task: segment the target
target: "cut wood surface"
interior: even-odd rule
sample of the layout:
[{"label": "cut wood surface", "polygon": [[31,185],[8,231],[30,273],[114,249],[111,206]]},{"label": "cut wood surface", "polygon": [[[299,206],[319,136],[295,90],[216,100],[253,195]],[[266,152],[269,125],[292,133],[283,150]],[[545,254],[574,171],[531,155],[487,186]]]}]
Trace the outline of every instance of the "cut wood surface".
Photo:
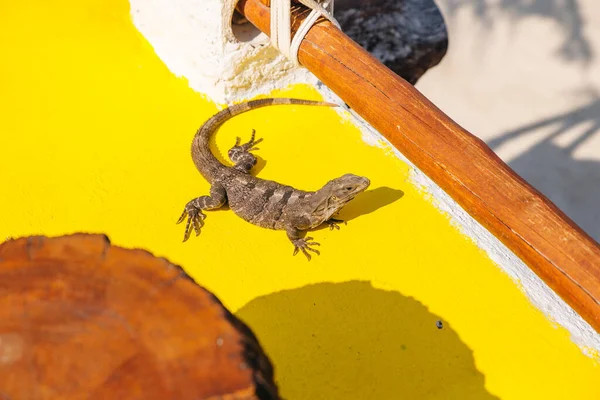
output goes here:
[{"label": "cut wood surface", "polygon": [[271,365],[251,331],[237,319],[210,293],[195,283],[181,268],[141,250],[128,250],[110,245],[108,239],[101,235],[75,235],[56,238],[32,237],[9,241],[0,246],[0,399],[206,399],[278,399]]},{"label": "cut wood surface", "polygon": [[[394,146],[518,256],[593,327],[600,333],[600,246],[551,202],[508,167],[486,144],[453,121],[410,84],[395,74],[328,21],[323,19],[312,27],[301,44],[298,57],[300,62],[339,96],[353,109],[390,141]],[[265,33],[270,34],[270,10],[265,0],[240,0],[238,10],[252,23]],[[306,8],[296,4],[293,8],[293,30],[297,28],[308,12]]]}]

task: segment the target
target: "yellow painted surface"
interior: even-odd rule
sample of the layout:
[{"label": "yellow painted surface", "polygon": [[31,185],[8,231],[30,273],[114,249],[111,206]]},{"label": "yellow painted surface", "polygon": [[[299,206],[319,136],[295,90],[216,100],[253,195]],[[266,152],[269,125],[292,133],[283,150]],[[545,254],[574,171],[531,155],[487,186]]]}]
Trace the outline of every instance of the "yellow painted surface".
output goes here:
[{"label": "yellow painted surface", "polygon": [[[292,258],[292,247],[282,232],[263,230],[238,219],[229,211],[210,212],[201,236],[182,244],[183,226],[174,224],[187,200],[207,192],[208,186],[195,170],[188,151],[194,130],[216,110],[216,106],[188,88],[186,81],[173,76],[130,22],[126,0],[36,1],[0,2],[0,136],[0,237],[40,234],[58,235],[81,231],[107,233],[116,245],[145,248],[182,266],[252,327],[274,362],[282,395],[289,399],[599,399],[600,367],[569,340],[568,334],[531,306],[517,286],[465,237],[408,182],[408,167],[383,149],[363,144],[359,131],[331,109],[284,107],[264,109],[240,116],[223,127],[216,142],[223,155],[238,134],[247,138],[253,127],[265,140],[260,147],[259,176],[314,190],[326,181],[347,171],[370,177],[372,188],[343,212],[350,222],[339,231],[319,230],[310,235],[322,244],[322,255],[309,263],[300,255]],[[308,98],[319,98],[313,89],[297,86],[284,94]],[[444,321],[444,329],[436,329],[436,320]]]}]

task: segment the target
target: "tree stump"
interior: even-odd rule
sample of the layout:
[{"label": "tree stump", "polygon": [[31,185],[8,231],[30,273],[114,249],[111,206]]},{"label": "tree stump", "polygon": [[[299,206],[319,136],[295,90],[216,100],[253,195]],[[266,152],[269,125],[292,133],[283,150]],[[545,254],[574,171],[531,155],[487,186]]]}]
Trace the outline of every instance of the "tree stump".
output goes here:
[{"label": "tree stump", "polygon": [[278,392],[273,380],[272,366],[251,330],[230,313],[215,296],[195,283],[181,268],[142,250],[131,250],[112,246],[106,236],[78,234],[56,238],[32,237],[8,241],[0,246],[0,399],[212,399],[278,399]]}]

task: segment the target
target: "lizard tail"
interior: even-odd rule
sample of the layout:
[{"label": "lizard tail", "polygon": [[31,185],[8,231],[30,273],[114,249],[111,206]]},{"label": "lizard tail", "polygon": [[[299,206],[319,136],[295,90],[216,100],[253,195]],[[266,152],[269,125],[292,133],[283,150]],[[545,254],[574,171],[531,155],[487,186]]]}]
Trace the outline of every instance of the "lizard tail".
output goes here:
[{"label": "lizard tail", "polygon": [[212,134],[225,122],[235,116],[248,111],[259,108],[274,105],[299,105],[320,106],[337,107],[337,104],[328,102],[289,98],[263,98],[249,101],[232,105],[220,111],[214,115],[202,125],[195,135],[192,145],[192,158],[198,170],[208,181],[212,183],[214,177],[218,175],[219,170],[225,167],[211,152],[209,146],[209,140]]}]

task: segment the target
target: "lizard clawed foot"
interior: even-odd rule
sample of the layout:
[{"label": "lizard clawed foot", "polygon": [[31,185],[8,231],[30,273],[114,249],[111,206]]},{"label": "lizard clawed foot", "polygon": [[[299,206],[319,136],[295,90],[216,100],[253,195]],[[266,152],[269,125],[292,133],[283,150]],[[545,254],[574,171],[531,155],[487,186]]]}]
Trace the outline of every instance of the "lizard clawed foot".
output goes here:
[{"label": "lizard clawed foot", "polygon": [[252,130],[252,134],[250,140],[246,143],[240,144],[241,139],[237,136],[235,145],[228,151],[228,156],[234,164],[234,168],[247,174],[257,163],[257,159],[251,152],[259,149],[254,146],[262,141],[262,139],[255,139],[255,130]]},{"label": "lizard clawed foot", "polygon": [[334,228],[337,230],[341,229],[340,228],[338,224],[342,223],[347,226],[347,222],[345,221],[332,218],[328,219],[330,220],[325,221],[329,226],[330,230],[333,230]]},{"label": "lizard clawed foot", "polygon": [[244,152],[250,152],[255,150],[259,150],[255,145],[263,141],[263,138],[255,139],[255,136],[256,132],[253,128],[250,140],[246,143],[240,145],[240,143],[241,139],[237,136],[236,141],[234,148],[238,148]]},{"label": "lizard clawed foot", "polygon": [[309,262],[311,259],[311,255],[307,252],[310,251],[319,255],[320,255],[320,251],[312,248],[309,246],[320,246],[320,244],[316,242],[308,242],[314,238],[310,237],[307,237],[303,238],[296,239],[292,241],[295,247],[293,254],[295,256],[300,250],[307,258]]},{"label": "lizard clawed foot", "polygon": [[191,234],[193,228],[197,237],[200,233],[200,230],[202,223],[206,216],[202,211],[193,205],[188,203],[179,219],[178,218],[177,224],[182,222],[187,218],[183,242],[187,241]]}]

